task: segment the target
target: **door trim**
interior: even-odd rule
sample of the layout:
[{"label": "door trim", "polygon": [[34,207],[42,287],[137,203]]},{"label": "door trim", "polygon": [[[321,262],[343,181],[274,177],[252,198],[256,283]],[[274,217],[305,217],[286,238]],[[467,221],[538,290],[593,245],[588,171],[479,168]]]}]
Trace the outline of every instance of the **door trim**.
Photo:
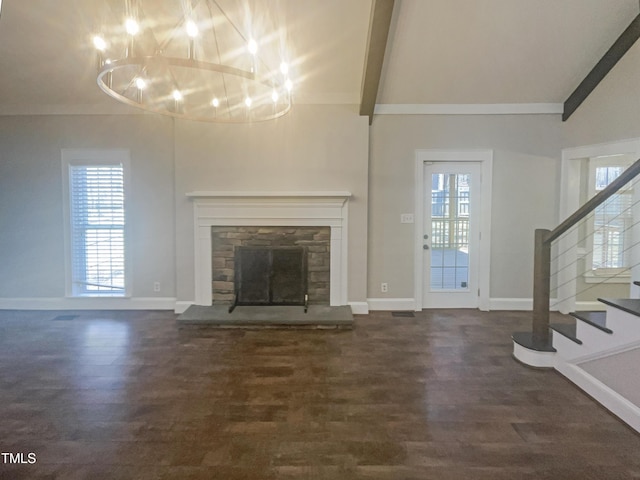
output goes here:
[{"label": "door trim", "polygon": [[490,279],[491,211],[493,150],[415,150],[414,195],[414,294],[416,311],[421,311],[424,303],[423,292],[424,273],[422,267],[424,259],[423,241],[424,195],[424,162],[476,162],[481,164],[481,180],[480,231],[481,235],[479,249],[478,282],[480,293],[478,301],[478,309],[488,311],[490,307]]}]

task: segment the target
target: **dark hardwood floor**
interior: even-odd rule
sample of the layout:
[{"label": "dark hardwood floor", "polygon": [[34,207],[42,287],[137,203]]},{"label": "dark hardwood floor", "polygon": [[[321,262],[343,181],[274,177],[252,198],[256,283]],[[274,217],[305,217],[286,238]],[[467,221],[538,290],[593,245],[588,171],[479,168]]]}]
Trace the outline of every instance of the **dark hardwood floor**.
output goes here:
[{"label": "dark hardwood floor", "polygon": [[[378,480],[625,479],[640,478],[640,437],[557,373],[526,368],[512,359],[510,333],[529,326],[529,313],[451,310],[418,312],[415,318],[393,317],[389,311],[357,317],[354,330],[236,330],[178,326],[171,312],[0,312],[0,479],[261,479],[365,479]],[[23,464],[7,462],[23,452]]]}]

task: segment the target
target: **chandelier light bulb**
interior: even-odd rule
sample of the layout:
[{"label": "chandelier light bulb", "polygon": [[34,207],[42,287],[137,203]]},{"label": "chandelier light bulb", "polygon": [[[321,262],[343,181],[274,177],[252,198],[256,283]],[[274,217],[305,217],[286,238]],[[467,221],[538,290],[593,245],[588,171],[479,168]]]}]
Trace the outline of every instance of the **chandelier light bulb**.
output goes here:
[{"label": "chandelier light bulb", "polygon": [[252,99],[248,96],[245,99],[245,104],[248,108],[251,107],[252,103]]},{"label": "chandelier light bulb", "polygon": [[290,92],[291,92],[293,88],[293,83],[290,78],[285,81],[285,87],[289,93]]},{"label": "chandelier light bulb", "polygon": [[183,96],[180,91],[176,89],[172,93],[172,95],[175,101],[181,101],[183,98]]},{"label": "chandelier light bulb", "polygon": [[289,71],[289,67],[287,63],[283,61],[280,65],[280,70],[282,74],[286,76],[287,75]]},{"label": "chandelier light bulb", "polygon": [[273,102],[277,102],[279,98],[278,92],[274,89],[272,93],[271,99],[272,97]]},{"label": "chandelier light bulb", "polygon": [[248,43],[248,46],[247,46],[249,53],[253,54],[251,55],[256,55],[258,48],[257,42],[252,38],[251,38]]},{"label": "chandelier light bulb", "polygon": [[186,23],[186,31],[188,36],[192,38],[193,38],[197,37],[199,33],[199,29],[196,23],[192,20],[188,20]]},{"label": "chandelier light bulb", "polygon": [[214,98],[211,103],[213,107],[217,108],[218,107],[220,103],[218,98]]},{"label": "chandelier light bulb", "polygon": [[93,43],[95,48],[100,51],[104,52],[106,49],[106,42],[101,36],[97,35],[93,37]]},{"label": "chandelier light bulb", "polygon": [[132,19],[133,18],[128,18],[125,23],[125,27],[128,34],[132,36],[134,36],[138,33],[140,29],[139,25],[136,20]]},{"label": "chandelier light bulb", "polygon": [[139,90],[143,90],[145,89],[147,85],[145,80],[143,78],[139,77],[137,77],[135,81],[136,86]]}]

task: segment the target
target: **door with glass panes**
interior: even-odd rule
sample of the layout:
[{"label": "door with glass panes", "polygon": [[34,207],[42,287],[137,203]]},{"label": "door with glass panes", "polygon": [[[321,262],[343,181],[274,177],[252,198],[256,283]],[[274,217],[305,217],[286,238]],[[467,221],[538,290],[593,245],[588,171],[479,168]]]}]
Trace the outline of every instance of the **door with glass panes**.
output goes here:
[{"label": "door with glass panes", "polygon": [[476,308],[478,304],[478,259],[480,235],[480,186],[481,164],[474,162],[426,162],[424,166],[424,196],[423,269],[423,308]]}]

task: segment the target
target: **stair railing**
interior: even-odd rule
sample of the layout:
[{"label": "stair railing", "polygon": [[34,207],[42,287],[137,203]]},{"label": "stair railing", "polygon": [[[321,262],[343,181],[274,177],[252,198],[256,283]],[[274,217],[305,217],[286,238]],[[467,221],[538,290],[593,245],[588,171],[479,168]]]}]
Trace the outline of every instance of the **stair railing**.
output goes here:
[{"label": "stair railing", "polygon": [[640,173],[640,158],[606,187],[581,207],[553,230],[535,229],[534,268],[533,318],[532,342],[534,346],[550,346],[550,335],[549,328],[550,306],[551,250],[552,242],[560,237],[617,192]]}]

